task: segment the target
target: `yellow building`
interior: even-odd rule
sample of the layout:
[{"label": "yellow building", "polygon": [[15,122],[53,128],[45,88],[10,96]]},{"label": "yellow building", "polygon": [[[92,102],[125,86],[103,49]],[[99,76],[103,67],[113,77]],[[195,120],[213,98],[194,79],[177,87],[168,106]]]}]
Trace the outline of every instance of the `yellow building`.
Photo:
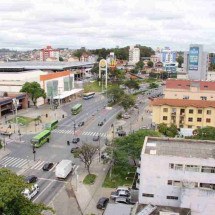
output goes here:
[{"label": "yellow building", "polygon": [[151,102],[153,111],[152,112],[152,122],[157,125],[161,123],[164,123],[168,125],[173,124],[174,124],[179,128],[190,128],[194,129],[207,126],[211,126],[215,127],[215,101],[190,100],[180,99],[167,99],[163,98],[165,99],[156,99]]}]

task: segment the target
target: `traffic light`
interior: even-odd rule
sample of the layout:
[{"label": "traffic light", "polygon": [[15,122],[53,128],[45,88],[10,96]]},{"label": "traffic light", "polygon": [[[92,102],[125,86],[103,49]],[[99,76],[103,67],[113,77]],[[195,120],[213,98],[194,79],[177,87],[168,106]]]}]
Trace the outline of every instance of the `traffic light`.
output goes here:
[{"label": "traffic light", "polygon": [[62,118],[64,118],[64,114],[63,113]]},{"label": "traffic light", "polygon": [[46,119],[48,116],[48,114],[46,114]]}]

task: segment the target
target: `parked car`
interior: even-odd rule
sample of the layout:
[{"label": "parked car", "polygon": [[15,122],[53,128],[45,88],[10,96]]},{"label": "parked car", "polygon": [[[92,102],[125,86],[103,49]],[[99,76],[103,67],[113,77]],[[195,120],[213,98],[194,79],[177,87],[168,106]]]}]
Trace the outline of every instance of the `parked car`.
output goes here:
[{"label": "parked car", "polygon": [[45,171],[49,171],[53,166],[55,164],[51,163],[45,163],[42,169]]},{"label": "parked car", "polygon": [[102,121],[98,123],[98,126],[103,126],[104,122]]},{"label": "parked car", "polygon": [[97,204],[97,208],[100,209],[105,209],[109,201],[109,198],[103,197],[101,197],[98,202]]},{"label": "parked car", "polygon": [[129,119],[130,117],[131,116],[127,113],[126,113],[121,116],[125,119]]},{"label": "parked car", "polygon": [[72,148],[70,152],[73,153],[78,149],[79,149],[79,147],[75,147],[73,148]]},{"label": "parked car", "polygon": [[35,182],[39,179],[34,175],[29,175],[31,176],[27,176],[25,179],[26,182],[29,183],[37,183]]},{"label": "parked car", "polygon": [[126,136],[126,132],[122,130],[118,131],[118,136]]},{"label": "parked car", "polygon": [[84,121],[80,122],[78,124],[79,128],[80,127],[84,125]]},{"label": "parked car", "polygon": [[100,136],[94,136],[93,139],[93,141],[98,141],[100,138]]},{"label": "parked car", "polygon": [[117,191],[111,192],[110,198],[114,200],[117,198],[121,197],[130,198],[130,192],[127,190],[121,190]]},{"label": "parked car", "polygon": [[123,197],[119,197],[115,199],[115,203],[129,204],[130,204],[130,202],[129,198]]},{"label": "parked car", "polygon": [[80,140],[80,138],[76,137],[74,139],[73,137],[72,143],[77,144]]}]

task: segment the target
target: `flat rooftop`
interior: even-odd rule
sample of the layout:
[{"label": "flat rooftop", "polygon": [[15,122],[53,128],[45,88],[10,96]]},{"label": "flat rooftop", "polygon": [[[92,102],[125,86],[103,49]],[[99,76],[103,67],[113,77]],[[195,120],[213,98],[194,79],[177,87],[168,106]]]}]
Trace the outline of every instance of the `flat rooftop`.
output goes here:
[{"label": "flat rooftop", "polygon": [[144,152],[145,154],[165,156],[171,156],[186,157],[190,158],[191,157],[207,159],[210,158],[215,159],[215,141],[204,141],[196,140],[169,138],[146,137],[145,141]]},{"label": "flat rooftop", "polygon": [[62,70],[75,68],[88,67],[94,64],[95,63],[89,62],[52,62],[34,61],[20,61],[18,62],[9,62],[1,63],[0,66],[0,72],[16,71],[35,70]]}]

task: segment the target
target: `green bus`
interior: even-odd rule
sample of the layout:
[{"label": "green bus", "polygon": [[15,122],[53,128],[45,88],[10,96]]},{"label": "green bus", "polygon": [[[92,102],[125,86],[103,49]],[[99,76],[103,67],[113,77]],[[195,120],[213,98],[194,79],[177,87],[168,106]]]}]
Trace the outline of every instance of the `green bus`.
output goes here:
[{"label": "green bus", "polygon": [[45,129],[47,130],[51,130],[50,131],[56,128],[57,128],[58,124],[58,120],[56,120],[50,123],[46,123],[45,125]]},{"label": "green bus", "polygon": [[49,130],[45,130],[41,132],[34,137],[32,138],[31,143],[33,145],[37,148],[43,145],[44,143],[49,142],[50,137],[51,135],[51,131]]},{"label": "green bus", "polygon": [[71,108],[72,115],[77,115],[82,109],[82,104],[79,103],[75,105]]}]

